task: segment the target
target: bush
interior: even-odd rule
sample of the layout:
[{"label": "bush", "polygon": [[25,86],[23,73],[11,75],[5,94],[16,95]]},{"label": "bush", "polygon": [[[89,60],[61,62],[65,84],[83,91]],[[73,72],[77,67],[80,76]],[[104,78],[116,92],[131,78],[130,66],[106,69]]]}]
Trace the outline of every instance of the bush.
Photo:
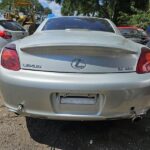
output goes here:
[{"label": "bush", "polygon": [[150,25],[150,11],[145,12],[143,11],[137,11],[139,12],[135,12],[137,13],[129,16],[128,14],[120,12],[120,17],[118,19],[118,24],[121,25],[126,25],[135,26],[145,29]]}]

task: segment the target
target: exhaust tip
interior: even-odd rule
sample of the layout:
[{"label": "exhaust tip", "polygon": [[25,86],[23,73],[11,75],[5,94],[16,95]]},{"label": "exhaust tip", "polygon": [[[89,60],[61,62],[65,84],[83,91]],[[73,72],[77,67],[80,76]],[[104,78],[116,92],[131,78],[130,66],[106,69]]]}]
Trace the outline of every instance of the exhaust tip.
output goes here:
[{"label": "exhaust tip", "polygon": [[131,117],[132,121],[132,123],[136,123],[142,120],[143,116],[142,118],[142,115],[137,115],[135,108],[136,107],[131,107],[130,110]]},{"label": "exhaust tip", "polygon": [[16,115],[20,115],[23,111],[24,106],[21,104],[19,104],[17,110],[18,111],[14,113],[16,113]]},{"label": "exhaust tip", "polygon": [[136,123],[142,120],[142,116],[136,116],[132,118],[132,122],[135,123]]},{"label": "exhaust tip", "polygon": [[16,112],[14,112],[16,116],[19,116],[20,114]]}]

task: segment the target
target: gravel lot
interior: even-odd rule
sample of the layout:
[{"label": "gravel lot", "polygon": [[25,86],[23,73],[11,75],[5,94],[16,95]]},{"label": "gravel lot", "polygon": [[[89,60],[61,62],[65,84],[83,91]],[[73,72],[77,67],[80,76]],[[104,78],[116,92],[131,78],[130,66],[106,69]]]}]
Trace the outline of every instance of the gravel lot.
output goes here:
[{"label": "gravel lot", "polygon": [[117,121],[95,122],[75,122],[59,121],[43,120],[20,117],[18,117],[12,113],[8,112],[0,100],[0,150],[43,150],[150,150],[150,115],[146,118],[136,124],[132,124],[131,121],[125,120]]}]

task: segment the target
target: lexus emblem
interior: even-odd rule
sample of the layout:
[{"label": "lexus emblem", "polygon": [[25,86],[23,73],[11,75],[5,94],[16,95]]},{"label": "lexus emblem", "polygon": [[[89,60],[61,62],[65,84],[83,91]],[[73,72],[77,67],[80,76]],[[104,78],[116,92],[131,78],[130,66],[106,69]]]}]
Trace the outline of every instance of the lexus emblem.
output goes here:
[{"label": "lexus emblem", "polygon": [[84,60],[79,58],[77,58],[73,60],[71,64],[72,68],[80,70],[85,68],[86,66],[86,64]]}]

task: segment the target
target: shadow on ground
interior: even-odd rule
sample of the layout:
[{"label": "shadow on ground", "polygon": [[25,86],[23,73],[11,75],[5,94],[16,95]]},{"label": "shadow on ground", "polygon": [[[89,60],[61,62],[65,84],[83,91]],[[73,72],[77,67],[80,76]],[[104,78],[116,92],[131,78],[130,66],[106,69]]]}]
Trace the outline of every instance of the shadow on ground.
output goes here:
[{"label": "shadow on ground", "polygon": [[27,124],[28,129],[31,136],[34,140],[42,144],[47,144],[53,150],[55,150],[55,148],[66,150],[121,150],[128,150],[126,149],[133,150],[149,150],[150,148],[150,119],[148,118],[145,119],[135,124],[131,123],[132,122],[128,120],[97,122],[74,122],[60,121],[42,120],[38,119],[26,118]]}]

